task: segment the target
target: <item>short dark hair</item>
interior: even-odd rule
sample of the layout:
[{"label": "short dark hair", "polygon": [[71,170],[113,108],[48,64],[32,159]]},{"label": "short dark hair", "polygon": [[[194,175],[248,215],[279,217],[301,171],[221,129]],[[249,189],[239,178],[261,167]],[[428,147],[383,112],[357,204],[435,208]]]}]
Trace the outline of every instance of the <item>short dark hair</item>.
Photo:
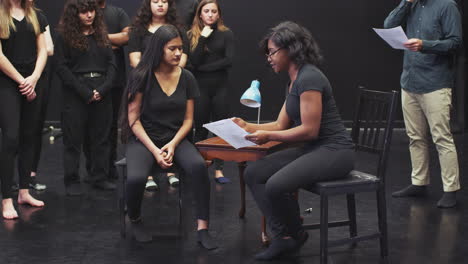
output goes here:
[{"label": "short dark hair", "polygon": [[300,67],[308,63],[312,64],[319,67],[322,63],[323,57],[319,46],[308,29],[292,21],[285,21],[270,29],[260,43],[260,48],[266,53],[268,53],[268,41],[271,40],[277,47],[288,50],[289,57],[294,63]]}]

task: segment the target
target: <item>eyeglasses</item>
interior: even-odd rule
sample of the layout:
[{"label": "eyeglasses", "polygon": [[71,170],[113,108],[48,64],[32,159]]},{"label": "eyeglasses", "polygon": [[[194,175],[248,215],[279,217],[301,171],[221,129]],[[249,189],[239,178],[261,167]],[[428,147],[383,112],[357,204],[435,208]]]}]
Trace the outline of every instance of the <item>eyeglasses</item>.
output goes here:
[{"label": "eyeglasses", "polygon": [[272,56],[282,49],[284,48],[281,48],[283,47],[279,48],[271,52],[265,54],[265,55],[267,58],[271,58],[271,56]]}]

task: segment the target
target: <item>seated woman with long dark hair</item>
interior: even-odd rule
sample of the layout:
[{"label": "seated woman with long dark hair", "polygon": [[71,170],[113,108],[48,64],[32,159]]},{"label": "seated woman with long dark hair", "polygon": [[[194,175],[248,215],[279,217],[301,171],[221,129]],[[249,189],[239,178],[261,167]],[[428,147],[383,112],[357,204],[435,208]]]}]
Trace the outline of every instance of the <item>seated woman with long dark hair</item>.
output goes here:
[{"label": "seated woman with long dark hair", "polygon": [[177,28],[171,25],[163,25],[151,37],[148,48],[144,51],[141,61],[131,73],[128,85],[128,102],[122,104],[128,108],[123,110],[122,123],[123,139],[127,141],[126,157],[127,161],[127,195],[126,199],[129,216],[134,236],[139,241],[150,241],[151,237],[142,225],[140,210],[146,179],[149,174],[154,163],[164,169],[170,168],[175,162],[183,171],[185,177],[194,177],[193,184],[196,205],[197,229],[198,241],[207,249],[217,248],[208,233],[210,187],[208,177],[208,172],[203,159],[193,144],[189,142],[186,138],[193,125],[194,99],[199,95],[198,87],[195,79],[191,73],[179,66],[183,50],[183,46],[181,36]]},{"label": "seated woman with long dark hair", "polygon": [[287,84],[287,97],[276,121],[264,124],[247,123],[241,119],[233,118],[236,123],[250,133],[246,138],[258,144],[262,144],[268,141],[276,141],[302,143],[297,147],[293,147],[277,152],[249,165],[245,172],[246,181],[259,207],[267,219],[274,238],[269,248],[254,257],[259,260],[270,260],[282,255],[292,253],[301,247],[309,237],[302,227],[298,203],[293,194],[300,188],[305,188],[319,181],[330,180],[344,177],[354,168],[354,158],[353,143],[341,120],[333,95],[329,81],[319,68],[321,57],[320,49],[309,31],[305,28],[293,22],[283,22],[270,30],[262,41],[261,45],[274,72],[287,72],[291,81]]}]

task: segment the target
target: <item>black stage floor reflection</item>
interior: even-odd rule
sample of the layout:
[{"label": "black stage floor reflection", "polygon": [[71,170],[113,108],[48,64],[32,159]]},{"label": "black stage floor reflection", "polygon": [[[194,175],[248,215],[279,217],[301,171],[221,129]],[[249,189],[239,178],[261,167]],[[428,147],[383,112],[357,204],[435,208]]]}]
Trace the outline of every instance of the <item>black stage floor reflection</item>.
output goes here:
[{"label": "black stage floor reflection", "polygon": [[[153,193],[145,193],[144,206],[144,218],[154,236],[154,242],[147,244],[138,244],[130,238],[120,239],[117,192],[107,192],[94,189],[85,183],[85,195],[81,197],[66,197],[63,184],[62,153],[62,142],[60,138],[53,144],[44,144],[43,157],[40,164],[38,179],[49,187],[42,192],[33,192],[37,198],[45,200],[46,206],[42,209],[19,206],[20,219],[13,221],[2,220],[0,228],[0,263],[126,263],[190,263],[203,264],[226,263],[254,263],[252,256],[262,248],[259,235],[260,227],[260,215],[251,197],[247,193],[247,212],[244,221],[237,217],[240,199],[236,163],[226,163],[225,174],[234,182],[226,185],[216,185],[212,179],[211,218],[211,231],[220,244],[221,248],[208,252],[196,245],[195,226],[189,178],[184,189],[184,223],[187,233],[183,238],[177,237],[178,209],[178,190],[169,187],[165,179],[159,175],[160,191]],[[427,198],[394,199],[389,196],[391,192],[408,184],[411,170],[407,138],[402,131],[395,131],[388,169],[387,189],[390,256],[388,263],[408,264],[429,263],[467,263],[468,227],[467,191],[463,188],[458,194],[459,205],[456,209],[440,210],[435,205],[442,193],[441,182],[436,152],[432,147],[431,160],[432,183]],[[330,263],[385,263],[379,259],[378,241],[361,242],[354,248],[346,246],[330,249]],[[358,233],[376,228],[375,194],[357,195],[358,223]],[[319,263],[319,235],[317,231],[310,231],[310,239],[298,255],[288,259],[279,260],[271,263]],[[319,220],[319,201],[316,196],[301,191],[301,209],[313,208],[311,213],[304,212],[305,221]],[[468,138],[467,134],[456,136],[460,160],[462,188],[468,184],[466,179],[467,163],[466,153],[468,149],[463,142]],[[346,201],[340,197],[331,198],[330,219],[346,215]],[[370,169],[371,159],[359,155],[358,168]],[[336,238],[348,233],[346,228],[330,230],[330,238]]]}]

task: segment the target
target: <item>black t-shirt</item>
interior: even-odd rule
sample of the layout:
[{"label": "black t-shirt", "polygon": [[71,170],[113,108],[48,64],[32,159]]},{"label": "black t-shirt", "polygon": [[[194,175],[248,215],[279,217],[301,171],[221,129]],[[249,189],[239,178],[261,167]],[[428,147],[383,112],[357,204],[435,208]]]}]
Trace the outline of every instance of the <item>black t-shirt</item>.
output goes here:
[{"label": "black t-shirt", "polygon": [[177,14],[180,20],[183,24],[186,30],[187,30],[191,27],[196,11],[198,5],[198,1],[196,0],[177,0],[175,1],[176,5]]},{"label": "black t-shirt", "polygon": [[[130,33],[128,48],[129,53],[136,52],[141,52],[143,56],[143,54],[147,47],[148,47],[152,37],[154,33],[152,33],[146,29],[142,28],[134,28]],[[188,42],[185,32],[183,32],[179,30],[182,38],[183,44],[183,53],[188,54],[189,45]]]},{"label": "black t-shirt", "polygon": [[77,76],[84,73],[96,72],[105,75],[106,80],[101,86],[95,89],[104,97],[109,92],[112,87],[113,81],[115,77],[115,63],[113,53],[111,47],[102,47],[98,46],[93,34],[88,35],[87,38],[89,45],[88,50],[84,51],[81,51],[71,47],[65,42],[62,36],[58,33],[56,40],[56,63],[57,71],[63,82],[66,87],[71,87],[87,102],[93,95],[91,87],[86,87],[83,83],[78,80]]},{"label": "black t-shirt", "polygon": [[339,113],[333,96],[331,85],[326,77],[317,67],[310,64],[307,64],[301,67],[291,89],[286,99],[286,110],[289,117],[293,122],[293,127],[301,125],[300,100],[300,95],[306,91],[313,90],[321,92],[322,96],[322,115],[318,139],[317,139],[306,144],[310,146],[315,146],[318,144],[333,149],[341,149],[352,148],[353,144],[350,135],[346,130]]},{"label": "black t-shirt", "polygon": [[200,36],[199,41],[197,45],[190,55],[190,62],[196,76],[205,73],[222,72],[226,72],[232,65],[234,54],[234,48],[235,44],[234,35],[231,30],[221,31],[215,29],[208,38]]},{"label": "black t-shirt", "polygon": [[[32,24],[28,23],[25,16],[20,22],[13,17],[13,21],[16,27],[16,31],[10,27],[10,35],[8,39],[1,39],[2,49],[4,54],[19,73],[30,75],[34,70],[37,59],[37,37],[34,31]],[[45,16],[41,11],[36,11],[37,16],[41,33],[45,32],[48,22]]]},{"label": "black t-shirt", "polygon": [[195,98],[199,96],[199,92],[197,83],[193,75],[188,71],[181,68],[182,70],[176,90],[169,96],[163,92],[154,74],[151,74],[150,83],[143,87],[140,91],[144,93],[142,111],[140,119],[146,132],[157,147],[162,147],[175,137],[175,135],[182,125],[185,117],[187,100]]},{"label": "black t-shirt", "polygon": [[[109,34],[113,34],[122,32],[122,30],[130,25],[130,19],[126,12],[122,8],[116,7],[112,5],[107,4],[103,10],[104,18],[107,28]],[[126,73],[124,51],[122,47],[113,50],[117,67],[117,76],[115,79],[115,84],[119,86],[124,86],[126,81],[125,77]]]}]

